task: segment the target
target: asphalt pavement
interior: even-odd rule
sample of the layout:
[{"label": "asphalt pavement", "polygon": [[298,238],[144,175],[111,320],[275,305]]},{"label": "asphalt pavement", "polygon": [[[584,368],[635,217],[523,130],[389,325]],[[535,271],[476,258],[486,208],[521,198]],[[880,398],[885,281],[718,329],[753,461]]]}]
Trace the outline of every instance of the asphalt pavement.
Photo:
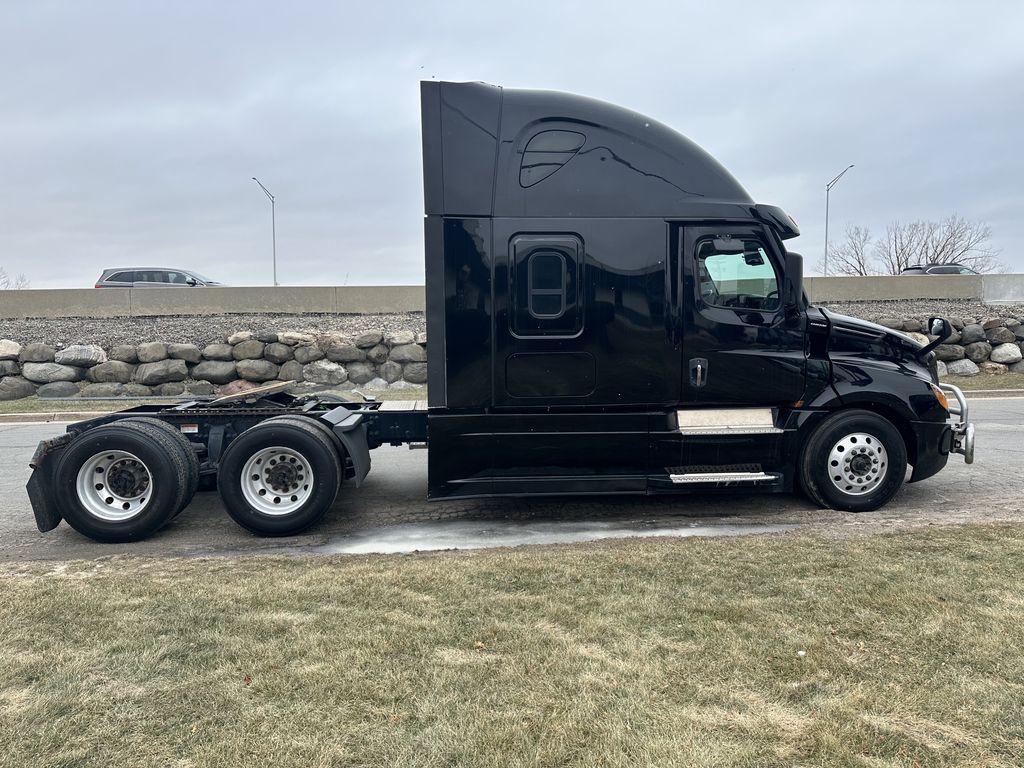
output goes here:
[{"label": "asphalt pavement", "polygon": [[373,468],[362,489],[344,485],[333,509],[319,525],[299,536],[275,539],[259,538],[241,529],[225,514],[216,492],[199,493],[187,509],[152,539],[129,544],[100,544],[87,539],[64,524],[45,534],[37,532],[25,489],[31,455],[40,440],[63,432],[67,424],[0,424],[0,551],[0,561],[87,559],[126,554],[152,556],[208,556],[252,554],[363,553],[568,542],[641,535],[730,535],[801,530],[841,536],[912,527],[978,521],[1024,521],[1024,475],[1020,471],[1024,445],[1024,398],[971,400],[971,417],[977,427],[976,463],[968,466],[956,455],[939,475],[904,488],[894,501],[879,511],[854,515],[818,509],[797,495],[748,493],[667,497],[584,497],[565,499],[491,499],[428,503],[426,497],[427,451],[385,447],[372,452]]}]

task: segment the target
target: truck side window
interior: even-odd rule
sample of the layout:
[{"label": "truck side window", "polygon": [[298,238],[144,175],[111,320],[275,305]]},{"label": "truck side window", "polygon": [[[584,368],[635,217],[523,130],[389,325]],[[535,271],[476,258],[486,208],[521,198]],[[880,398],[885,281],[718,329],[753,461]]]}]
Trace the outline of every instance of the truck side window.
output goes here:
[{"label": "truck side window", "polygon": [[697,252],[699,281],[701,298],[706,304],[723,307],[773,311],[780,306],[778,275],[763,245],[755,240],[742,240],[742,252],[738,251],[738,244],[731,249],[737,252],[726,252],[717,248],[714,239],[707,239],[699,243]]},{"label": "truck side window", "polygon": [[582,330],[582,307],[578,288],[582,266],[582,244],[577,236],[570,235],[517,235],[510,241],[510,323],[512,332],[518,337],[574,336]]}]

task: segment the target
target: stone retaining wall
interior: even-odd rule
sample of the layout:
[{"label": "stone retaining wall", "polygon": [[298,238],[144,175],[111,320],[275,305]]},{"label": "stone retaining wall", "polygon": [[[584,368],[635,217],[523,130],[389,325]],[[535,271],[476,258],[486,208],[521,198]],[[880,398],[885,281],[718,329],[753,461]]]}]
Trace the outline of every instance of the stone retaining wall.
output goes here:
[{"label": "stone retaining wall", "polygon": [[0,400],[12,400],[35,395],[42,397],[127,397],[232,394],[273,381],[293,381],[295,392],[362,387],[370,390],[422,388],[426,382],[426,334],[400,331],[387,335],[380,331],[367,331],[351,339],[338,334],[316,335],[305,331],[240,331],[201,348],[193,343],[153,341],[135,345],[119,345],[106,349],[96,345],[74,345],[60,349],[41,343],[20,344],[10,340],[0,340]]},{"label": "stone retaining wall", "polygon": [[[353,335],[269,330],[232,332],[219,342],[201,346],[188,342],[153,341],[135,345],[73,345],[58,349],[43,343],[20,343],[0,338],[0,400],[13,400],[37,394],[41,397],[124,397],[231,394],[270,381],[292,381],[296,392],[360,387],[370,390],[421,388],[426,384],[426,334],[403,330],[387,333],[372,330]],[[1024,326],[1019,316],[950,317],[955,330],[950,339],[936,349],[940,376],[1000,375],[1024,372]],[[926,317],[880,318],[877,322],[927,343],[931,339],[923,333]]]}]

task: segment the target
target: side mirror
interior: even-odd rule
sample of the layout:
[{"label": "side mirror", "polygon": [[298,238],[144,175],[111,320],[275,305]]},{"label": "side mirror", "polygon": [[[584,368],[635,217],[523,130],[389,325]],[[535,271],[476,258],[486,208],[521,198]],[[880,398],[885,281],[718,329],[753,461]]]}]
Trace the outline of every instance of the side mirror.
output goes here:
[{"label": "side mirror", "polygon": [[190,278],[186,280],[186,282],[189,286],[194,287],[198,285],[198,281],[194,278]]},{"label": "side mirror", "polygon": [[949,322],[940,317],[933,317],[928,320],[927,326],[929,335],[939,337],[942,341],[950,336],[952,332]]},{"label": "side mirror", "polygon": [[785,274],[783,283],[782,298],[787,313],[804,310],[803,289],[803,258],[800,254],[789,251],[786,255]]}]

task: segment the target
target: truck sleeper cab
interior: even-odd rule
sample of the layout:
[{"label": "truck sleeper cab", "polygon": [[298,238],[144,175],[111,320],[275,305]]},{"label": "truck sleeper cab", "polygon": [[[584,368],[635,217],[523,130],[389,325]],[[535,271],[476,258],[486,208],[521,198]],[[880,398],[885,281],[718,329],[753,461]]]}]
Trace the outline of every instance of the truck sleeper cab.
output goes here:
[{"label": "truck sleeper cab", "polygon": [[313,524],[327,511],[346,477],[358,485],[370,469],[370,450],[380,445],[428,442],[428,499],[502,495],[652,494],[739,489],[804,492],[821,506],[850,511],[875,510],[899,491],[910,465],[912,483],[940,471],[952,452],[973,458],[973,433],[962,392],[938,382],[931,349],[951,333],[948,322],[934,318],[929,346],[883,327],[809,306],[802,288],[802,258],[785,247],[799,229],[780,208],[755,203],[719,163],[688,139],[642,115],[595,100],[553,92],[510,90],[478,83],[422,83],[429,403],[351,403],[273,391],[248,393],[241,398],[130,411],[69,427],[69,435],[40,445],[28,489],[41,531],[66,521],[88,535],[109,541],[149,535],[181,510],[203,477],[216,481],[230,515],[247,529],[266,535],[287,535]]}]

